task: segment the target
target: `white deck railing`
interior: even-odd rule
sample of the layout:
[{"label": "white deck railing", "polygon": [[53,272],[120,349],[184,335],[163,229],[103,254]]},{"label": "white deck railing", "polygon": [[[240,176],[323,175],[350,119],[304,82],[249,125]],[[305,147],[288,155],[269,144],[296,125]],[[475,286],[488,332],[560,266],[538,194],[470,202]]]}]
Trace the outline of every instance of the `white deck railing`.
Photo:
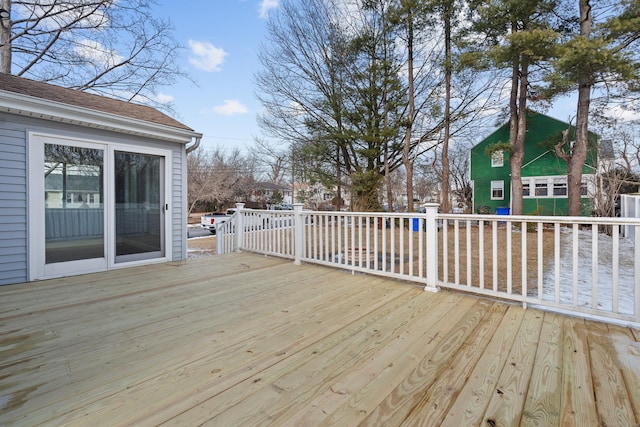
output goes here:
[{"label": "white deck railing", "polygon": [[516,216],[437,214],[437,205],[428,206],[426,214],[329,212],[303,211],[301,205],[296,205],[293,211],[247,210],[239,203],[237,213],[217,230],[217,254],[243,250],[294,259],[294,263],[308,262],[421,283],[430,291],[443,287],[519,302],[525,307],[529,304],[586,316],[593,316],[640,327],[640,249],[634,240],[621,237],[621,227],[632,227],[640,232],[640,219],[613,218]]}]

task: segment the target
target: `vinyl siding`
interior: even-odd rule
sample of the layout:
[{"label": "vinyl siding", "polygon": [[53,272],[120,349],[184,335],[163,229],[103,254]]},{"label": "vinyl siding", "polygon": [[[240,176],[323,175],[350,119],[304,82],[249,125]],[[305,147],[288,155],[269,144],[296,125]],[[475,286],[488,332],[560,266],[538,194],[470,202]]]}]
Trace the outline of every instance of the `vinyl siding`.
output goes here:
[{"label": "vinyl siding", "polygon": [[8,122],[0,120],[0,285],[25,281],[27,277],[28,260],[27,245],[27,206],[26,151],[25,130]]}]

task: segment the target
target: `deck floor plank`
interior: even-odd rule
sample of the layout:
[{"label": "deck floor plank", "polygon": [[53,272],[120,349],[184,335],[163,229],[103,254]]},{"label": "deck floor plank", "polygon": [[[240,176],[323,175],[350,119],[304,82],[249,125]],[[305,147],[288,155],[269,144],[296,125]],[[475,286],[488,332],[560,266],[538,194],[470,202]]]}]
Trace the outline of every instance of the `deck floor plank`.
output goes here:
[{"label": "deck floor plank", "polygon": [[517,335],[507,361],[501,373],[496,387],[491,396],[484,418],[483,425],[515,426],[520,424],[526,395],[534,365],[544,317],[542,313],[529,309],[525,314],[520,330]]},{"label": "deck floor plank", "polygon": [[450,366],[442,370],[437,382],[427,390],[421,400],[412,408],[410,413],[401,424],[409,426],[430,426],[441,425],[444,418],[447,414],[449,408],[465,385],[471,373],[489,344],[491,339],[506,313],[508,307],[503,304],[495,304],[478,326],[476,330],[460,348],[455,357],[451,359]]},{"label": "deck floor plank", "polygon": [[419,407],[420,400],[425,396],[438,377],[446,368],[470,335],[480,323],[491,308],[491,302],[486,300],[478,300],[474,306],[449,330],[445,338],[432,350],[425,354],[425,356],[396,388],[389,394],[385,400],[379,403],[367,417],[363,425],[400,425],[417,405]]},{"label": "deck floor plank", "polygon": [[511,304],[485,351],[481,356],[472,373],[442,422],[442,426],[449,426],[454,427],[466,425],[480,425],[491,397],[497,385],[501,373],[508,359],[509,353],[523,320],[526,310]]},{"label": "deck floor plank", "polygon": [[557,425],[639,424],[640,418],[640,350],[638,331],[447,291],[432,294],[413,284],[310,265],[295,266],[290,260],[238,253],[173,264],[162,264],[18,285],[0,287],[0,426],[47,425],[253,425],[257,426],[378,425]]},{"label": "deck floor plank", "polygon": [[562,323],[558,314],[546,314],[542,327],[537,353],[521,422],[521,426],[554,426],[559,425],[560,419],[561,387],[562,353],[563,334]]},{"label": "deck floor plank", "polygon": [[591,371],[590,360],[587,338],[587,326],[582,319],[566,318],[564,322],[564,338],[563,349],[562,402],[561,425],[573,425],[577,426],[598,425],[599,421],[597,414]]},{"label": "deck floor plank", "polygon": [[[310,347],[291,356],[287,363],[274,365],[263,371],[258,373],[232,389],[225,391],[226,399],[219,408],[212,404],[207,406],[208,415],[202,420],[217,425],[259,425],[262,420],[276,421],[282,417],[280,405],[287,406],[294,397],[306,400],[317,393],[327,382],[342,375],[360,361],[375,357],[375,352],[393,341],[394,337],[402,334],[403,329],[411,322],[421,318],[415,312],[421,313],[430,306],[419,307],[416,311],[415,299],[422,290],[416,289],[414,293],[407,294],[371,312],[318,341]],[[196,413],[202,408],[196,408],[184,414],[183,418],[200,420]],[[253,388],[255,392],[247,392],[246,388]],[[403,318],[398,323],[395,318]]]},{"label": "deck floor plank", "polygon": [[613,343],[609,339],[609,330],[606,324],[598,324],[591,325],[588,332],[592,376],[600,421],[600,425],[614,426],[619,425],[636,425],[638,421],[635,418],[626,386],[623,379],[618,362],[614,353]]},{"label": "deck floor plank", "polygon": [[618,326],[609,325],[610,332],[609,336],[613,344],[617,358],[616,362],[620,367],[636,420],[640,425],[640,343],[636,341],[634,336],[629,329]]}]

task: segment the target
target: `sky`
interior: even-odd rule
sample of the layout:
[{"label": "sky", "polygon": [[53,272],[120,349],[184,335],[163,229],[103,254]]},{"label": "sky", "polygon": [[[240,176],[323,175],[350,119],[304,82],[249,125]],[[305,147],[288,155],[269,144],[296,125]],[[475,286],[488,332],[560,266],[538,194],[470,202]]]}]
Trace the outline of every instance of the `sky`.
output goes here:
[{"label": "sky", "polygon": [[188,0],[179,2],[164,0],[158,0],[153,13],[158,17],[169,18],[175,30],[175,39],[186,48],[178,62],[181,68],[193,78],[197,85],[183,79],[174,86],[163,88],[160,93],[171,98],[175,111],[175,118],[203,135],[202,145],[206,147],[237,147],[246,152],[254,145],[254,139],[261,134],[255,118],[261,107],[254,95],[254,75],[259,69],[257,54],[265,34],[268,15],[278,6],[278,0]]}]

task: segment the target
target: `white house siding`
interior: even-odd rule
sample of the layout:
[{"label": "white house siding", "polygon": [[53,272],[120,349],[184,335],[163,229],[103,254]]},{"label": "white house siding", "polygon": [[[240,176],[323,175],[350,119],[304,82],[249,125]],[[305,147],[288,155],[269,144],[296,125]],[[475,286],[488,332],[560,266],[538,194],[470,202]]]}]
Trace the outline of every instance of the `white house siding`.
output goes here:
[{"label": "white house siding", "polygon": [[27,136],[29,132],[38,132],[75,138],[130,145],[134,151],[135,147],[145,147],[171,150],[172,154],[171,172],[172,188],[172,198],[170,204],[172,212],[172,253],[167,255],[174,261],[186,259],[186,243],[183,237],[183,228],[186,223],[182,179],[185,149],[182,144],[151,140],[135,136],[29,118],[0,112],[0,285],[24,282],[29,280],[28,273],[28,197],[27,174],[28,169],[27,158]]}]

